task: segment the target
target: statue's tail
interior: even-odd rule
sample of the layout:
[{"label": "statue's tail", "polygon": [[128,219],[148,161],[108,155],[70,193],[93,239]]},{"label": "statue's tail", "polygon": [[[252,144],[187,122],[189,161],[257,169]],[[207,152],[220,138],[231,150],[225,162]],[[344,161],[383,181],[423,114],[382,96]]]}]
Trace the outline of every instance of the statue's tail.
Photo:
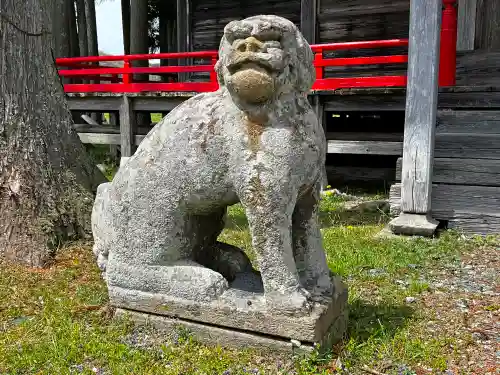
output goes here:
[{"label": "statue's tail", "polygon": [[105,279],[109,252],[109,248],[103,239],[103,231],[106,227],[105,205],[108,198],[108,194],[110,183],[104,183],[98,186],[91,217],[92,225],[92,230],[94,241],[93,252],[97,259],[97,263]]}]

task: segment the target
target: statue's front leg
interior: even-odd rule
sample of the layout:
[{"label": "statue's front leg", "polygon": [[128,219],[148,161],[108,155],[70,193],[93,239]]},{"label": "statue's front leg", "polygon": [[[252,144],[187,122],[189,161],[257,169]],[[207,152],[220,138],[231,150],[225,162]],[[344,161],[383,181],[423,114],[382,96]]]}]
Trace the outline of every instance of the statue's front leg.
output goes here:
[{"label": "statue's front leg", "polygon": [[250,188],[245,191],[240,198],[246,210],[252,238],[253,247],[256,253],[264,287],[265,296],[267,305],[274,310],[290,312],[308,311],[310,307],[308,303],[309,293],[301,286],[293,254],[292,246],[291,229],[294,199],[291,199],[292,194],[286,186],[281,187],[271,183],[268,185],[264,183],[265,179],[258,176],[251,179]]},{"label": "statue's front leg", "polygon": [[318,217],[320,193],[320,188],[319,183],[301,196],[298,200],[293,214],[292,227],[293,251],[301,282],[308,291],[314,295],[318,295],[331,290],[330,272],[327,263],[326,257],[322,243],[322,239]]}]

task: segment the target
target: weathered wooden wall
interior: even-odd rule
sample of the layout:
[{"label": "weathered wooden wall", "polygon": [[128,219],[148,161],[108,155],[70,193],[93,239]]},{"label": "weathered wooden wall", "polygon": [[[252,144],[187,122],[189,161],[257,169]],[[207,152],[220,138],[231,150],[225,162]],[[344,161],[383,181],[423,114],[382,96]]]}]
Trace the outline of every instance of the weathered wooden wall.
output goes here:
[{"label": "weathered wooden wall", "polygon": [[[475,101],[475,105],[468,108],[461,108],[457,103],[443,107],[438,111],[432,183],[432,214],[436,219],[448,222],[448,227],[476,234],[500,234],[500,107],[498,101],[494,104],[483,101]],[[398,183],[392,186],[390,196],[392,213],[397,214],[400,209],[401,185]],[[401,162],[399,158],[396,169],[396,180],[401,181]],[[500,98],[500,93],[494,92],[484,93]]]},{"label": "weathered wooden wall", "polygon": [[300,0],[289,0],[285,1],[279,0],[191,0],[192,16],[191,25],[192,29],[193,51],[214,50],[218,49],[223,32],[224,26],[231,21],[261,14],[272,14],[284,17],[292,21],[298,26],[300,26]]},{"label": "weathered wooden wall", "polygon": [[[361,41],[400,38],[408,38],[410,0],[321,0],[318,12],[319,35],[318,43],[330,43],[352,41]],[[406,70],[406,64],[386,64],[380,65],[345,67],[337,67],[327,68],[326,77],[340,76],[347,77],[362,75],[366,76],[375,75],[392,75],[403,74]],[[386,48],[384,49],[369,49],[350,51],[338,51],[326,54],[326,56],[337,57],[372,56],[387,54],[406,53],[407,48]]]}]

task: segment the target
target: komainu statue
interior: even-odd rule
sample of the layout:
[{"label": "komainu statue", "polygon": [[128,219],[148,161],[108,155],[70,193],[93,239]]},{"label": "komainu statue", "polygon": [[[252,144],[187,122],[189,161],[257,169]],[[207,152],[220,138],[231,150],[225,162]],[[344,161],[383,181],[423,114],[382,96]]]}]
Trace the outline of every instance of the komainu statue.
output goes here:
[{"label": "komainu statue", "polygon": [[[340,295],[345,299],[346,292],[329,272],[323,248],[317,214],[326,150],[325,135],[306,97],[315,79],[312,49],[292,22],[276,16],[257,16],[228,23],[221,42],[216,70],[220,87],[217,91],[196,95],[175,108],[150,131],[131,158],[120,168],[112,182],[100,185],[94,208],[92,221],[95,243],[94,250],[108,286],[111,303],[120,308],[167,315],[219,325],[261,332],[293,338],[293,331],[316,330],[303,340],[313,342],[326,333],[335,317],[322,319],[323,328],[315,329],[315,322],[324,314],[342,315],[329,305]],[[245,209],[260,272],[255,271],[245,253],[236,247],[217,241],[224,227],[227,207],[239,202]],[[266,325],[265,316],[283,315],[289,324],[281,322]],[[299,320],[291,321],[289,316],[305,316],[310,326]]]}]

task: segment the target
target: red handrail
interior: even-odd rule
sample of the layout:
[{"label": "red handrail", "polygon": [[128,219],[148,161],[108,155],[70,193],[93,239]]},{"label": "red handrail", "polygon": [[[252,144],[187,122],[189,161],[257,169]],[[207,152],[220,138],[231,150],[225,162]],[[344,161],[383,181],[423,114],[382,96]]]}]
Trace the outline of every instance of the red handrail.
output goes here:
[{"label": "red handrail", "polygon": [[[100,56],[69,58],[60,58],[56,60],[57,65],[67,69],[60,69],[59,74],[64,77],[93,78],[102,75],[108,75],[104,79],[110,80],[110,76],[115,77],[122,76],[122,83],[65,84],[65,92],[133,92],[156,91],[191,91],[198,92],[213,91],[218,88],[217,76],[214,70],[214,66],[217,61],[218,55],[217,51],[202,51],[198,52],[165,53],[136,55]],[[393,47],[408,45],[408,39],[394,39],[392,40],[383,40],[337,43],[313,45],[311,47],[315,55],[314,63],[316,70],[317,79],[313,86],[313,90],[333,90],[346,87],[371,87],[404,86],[406,82],[406,76],[376,77],[332,78],[324,78],[324,69],[330,67],[395,63],[407,63],[407,55],[394,55],[366,57],[338,58],[327,58],[323,56],[324,52],[340,50]],[[132,74],[192,73],[193,72],[207,72],[210,78],[208,82],[175,82],[171,83],[155,82],[133,82]],[[178,59],[180,58],[197,58],[210,61],[210,64],[198,65],[150,67],[132,67],[132,61],[156,59]],[[117,67],[93,65],[85,65],[103,62],[119,62],[123,60],[123,67]]]},{"label": "red handrail", "polygon": [[[218,90],[217,74],[214,69],[218,56],[218,51],[200,51],[133,55],[97,56],[69,58],[58,58],[56,62],[57,66],[68,68],[59,70],[59,74],[64,77],[92,78],[101,77],[101,81],[113,81],[110,83],[77,84],[73,83],[64,85],[65,92],[112,92],[181,91],[204,92]],[[408,39],[392,39],[387,40],[361,41],[310,45],[314,55],[314,64],[316,72],[316,80],[313,85],[312,90],[335,90],[340,88],[359,87],[405,87],[407,82],[406,75],[394,76],[371,76],[347,78],[343,77],[325,77],[325,68],[344,66],[390,64],[406,64],[408,60],[408,55],[385,55],[381,56],[337,58],[325,57],[323,53],[332,51],[377,48],[408,47]],[[441,47],[439,82],[439,86],[454,85],[456,81],[456,51],[457,15],[455,7],[456,0],[444,0],[444,6],[440,49]],[[133,74],[165,74],[192,73],[201,72],[209,73],[209,82],[133,82]],[[132,67],[131,61],[148,60],[153,59],[196,59],[209,60],[209,64],[197,65],[148,67]],[[95,64],[101,62],[123,62],[123,67],[100,66]],[[115,83],[120,74],[122,78],[121,83]]]}]

